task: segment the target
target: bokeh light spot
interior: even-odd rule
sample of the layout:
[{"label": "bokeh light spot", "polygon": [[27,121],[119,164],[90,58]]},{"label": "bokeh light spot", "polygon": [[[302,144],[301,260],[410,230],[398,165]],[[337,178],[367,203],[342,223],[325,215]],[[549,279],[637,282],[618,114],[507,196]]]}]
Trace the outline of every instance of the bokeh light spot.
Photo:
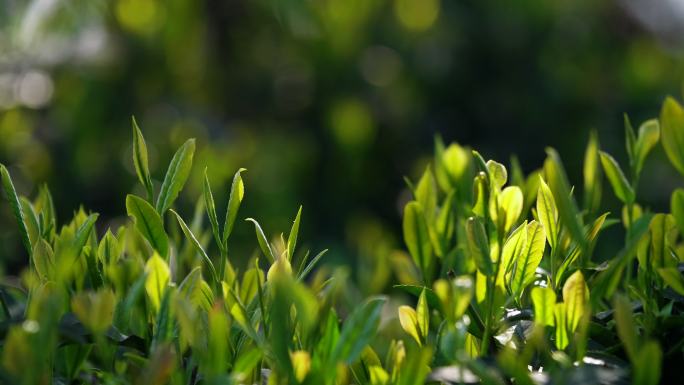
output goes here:
[{"label": "bokeh light spot", "polygon": [[143,35],[147,35],[153,33],[161,24],[163,20],[163,10],[158,2],[154,0],[118,0],[116,7],[116,17],[124,29]]},{"label": "bokeh light spot", "polygon": [[348,99],[336,103],[332,108],[330,115],[331,125],[332,132],[338,144],[347,149],[359,149],[367,146],[375,136],[375,127],[371,112],[367,105],[362,101],[355,99]]},{"label": "bokeh light spot", "polygon": [[360,62],[361,72],[365,80],[370,84],[381,87],[390,85],[396,80],[401,70],[401,60],[397,52],[390,48],[382,46],[373,46],[366,49],[363,54]]},{"label": "bokeh light spot", "polygon": [[438,17],[440,12],[440,0],[395,0],[394,6],[395,14],[401,24],[408,29],[415,31],[423,31],[428,29],[434,24]]}]

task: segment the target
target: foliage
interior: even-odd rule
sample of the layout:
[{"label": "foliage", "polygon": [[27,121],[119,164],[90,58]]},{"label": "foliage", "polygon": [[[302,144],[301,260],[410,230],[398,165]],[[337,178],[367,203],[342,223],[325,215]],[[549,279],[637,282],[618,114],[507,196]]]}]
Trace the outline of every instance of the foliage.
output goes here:
[{"label": "foliage", "polygon": [[[684,127],[679,102],[667,98],[659,120],[647,120],[636,133],[625,118],[628,167],[624,168],[610,155],[600,150],[595,135],[588,144],[584,166],[584,203],[578,203],[558,153],[550,148],[542,168],[525,177],[515,163],[509,168],[455,143],[447,146],[437,137],[433,163],[415,184],[408,182],[413,197],[404,207],[403,235],[408,252],[395,255],[395,291],[364,299],[347,280],[347,269],[316,268],[325,251],[313,257],[297,248],[302,209],[298,210],[288,236],[269,237],[258,221],[250,217],[259,251],[242,272],[235,265],[229,242],[233,227],[247,225],[238,219],[245,190],[241,168],[236,172],[229,190],[225,218],[222,224],[206,169],[203,192],[192,220],[187,222],[173,206],[191,171],[195,142],[190,138],[174,155],[156,197],[143,134],[133,120],[133,162],[146,196],[128,195],[124,201],[131,221],[100,236],[96,214],[79,209],[71,221],[59,227],[49,190],[44,187],[33,201],[18,195],[7,168],[0,166],[3,187],[29,257],[28,268],[18,279],[4,277],[0,290],[3,318],[1,382],[22,384],[77,383],[102,384],[368,384],[373,385],[439,383],[623,383],[654,384],[673,378],[684,353],[684,280],[680,237],[684,232],[684,189],[672,193],[671,213],[652,213],[638,202],[638,183],[645,160],[660,138],[673,165],[680,170]],[[608,256],[596,256],[593,249],[604,230],[621,222],[625,228],[624,248]],[[618,215],[600,212],[601,170],[624,207]],[[403,297],[415,297],[415,302],[395,302]],[[210,224],[204,226],[203,210]]]}]

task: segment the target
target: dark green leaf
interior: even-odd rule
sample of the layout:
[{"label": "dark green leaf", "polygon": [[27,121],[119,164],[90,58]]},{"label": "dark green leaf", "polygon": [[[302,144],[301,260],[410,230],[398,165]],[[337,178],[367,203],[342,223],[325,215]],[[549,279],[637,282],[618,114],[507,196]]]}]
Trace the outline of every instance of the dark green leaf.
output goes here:
[{"label": "dark green leaf", "polygon": [[127,215],[134,217],[136,227],[141,234],[146,238],[152,247],[156,251],[165,258],[168,258],[169,250],[168,237],[164,229],[162,220],[157,211],[145,200],[135,195],[127,195],[126,200]]},{"label": "dark green leaf", "polygon": [[2,180],[3,187],[13,212],[19,228],[22,241],[25,248],[30,257],[33,248],[30,239],[28,230],[25,223],[24,215],[20,201],[8,171],[4,165],[0,164],[0,176]]}]

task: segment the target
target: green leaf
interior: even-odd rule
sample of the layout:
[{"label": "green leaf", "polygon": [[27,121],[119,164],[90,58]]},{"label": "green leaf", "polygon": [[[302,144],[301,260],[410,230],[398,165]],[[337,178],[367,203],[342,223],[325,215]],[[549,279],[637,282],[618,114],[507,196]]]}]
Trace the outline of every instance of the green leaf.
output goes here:
[{"label": "green leaf", "polygon": [[640,174],[647,156],[660,139],[660,127],[657,119],[650,119],[643,123],[640,127],[635,149],[635,169],[636,175]]},{"label": "green leaf", "polygon": [[672,257],[670,250],[675,244],[677,234],[677,230],[674,217],[670,214],[655,214],[650,222],[649,229],[651,241],[650,244],[650,263],[653,268],[675,267],[678,260]]},{"label": "green leaf", "polygon": [[189,139],[180,147],[174,155],[168,168],[157,200],[156,207],[157,212],[162,215],[173,203],[182,189],[189,175],[192,165],[193,157],[195,149],[195,139]]},{"label": "green leaf", "polygon": [[410,254],[416,265],[420,267],[425,279],[429,279],[428,275],[432,257],[432,249],[425,217],[422,206],[416,201],[411,201],[404,207],[403,230],[404,239]]},{"label": "green leaf", "polygon": [[554,326],[554,309],[556,302],[556,295],[553,289],[549,288],[535,287],[531,290],[531,297],[534,308],[534,319],[537,324],[544,326]]},{"label": "green leaf", "polygon": [[558,220],[558,211],[552,192],[544,180],[540,177],[540,184],[537,196],[537,203],[536,205],[538,217],[545,231],[546,237],[551,248],[555,250],[557,248],[559,231]]},{"label": "green leaf", "polygon": [[466,232],[468,249],[479,271],[486,276],[490,276],[494,274],[494,269],[490,254],[489,243],[484,226],[481,219],[477,217],[469,217],[466,222]]},{"label": "green leaf", "polygon": [[640,347],[637,354],[637,358],[633,362],[633,384],[646,385],[655,385],[659,384],[662,373],[662,365],[663,353],[660,347],[656,341],[648,341]]},{"label": "green leaf", "polygon": [[417,312],[409,306],[403,305],[398,307],[398,313],[400,324],[403,330],[413,338],[419,346],[422,346],[422,338],[418,326],[418,319]]},{"label": "green leaf", "polygon": [[510,186],[503,189],[501,193],[498,197],[498,203],[501,212],[497,214],[499,223],[503,229],[504,233],[508,232],[518,220],[522,212],[524,201],[522,190],[517,186]]},{"label": "green leaf", "polygon": [[639,337],[633,314],[632,313],[632,307],[627,298],[623,295],[617,294],[613,302],[614,308],[615,309],[614,316],[618,335],[624,346],[625,350],[632,361],[636,358],[639,344]]},{"label": "green leaf", "polygon": [[30,256],[33,249],[29,236],[29,233],[25,223],[24,215],[20,201],[7,168],[4,165],[0,164],[0,176],[2,180],[3,187],[11,207],[19,228],[22,241],[25,248]]},{"label": "green leaf", "polygon": [[660,115],[660,122],[662,133],[662,143],[666,153],[671,162],[680,173],[684,175],[684,110],[680,104],[673,98],[668,96],[663,104]]},{"label": "green leaf", "polygon": [[302,210],[301,204],[298,211],[292,226],[289,234],[287,243],[288,251],[288,259],[292,260],[294,256],[295,248],[297,241],[300,223],[301,214]]},{"label": "green leaf", "polygon": [[54,254],[52,248],[49,243],[42,238],[40,238],[36,243],[32,254],[35,268],[41,280],[46,281],[52,279],[54,275]]},{"label": "green leaf", "polygon": [[148,298],[155,312],[159,310],[161,303],[162,297],[169,282],[170,278],[170,269],[166,262],[155,252],[147,262],[145,266],[146,279],[145,280],[145,289]]},{"label": "green leaf", "polygon": [[216,211],[215,203],[210,183],[208,177],[207,172],[207,168],[205,168],[204,173],[203,195],[205,206],[214,237],[217,244],[222,253],[225,252],[225,246],[221,238],[219,226]]},{"label": "green leaf", "polygon": [[107,267],[110,263],[117,262],[121,253],[121,247],[118,239],[112,233],[109,228],[101,240],[98,247],[97,253],[98,257],[103,264]]},{"label": "green leaf", "polygon": [[509,236],[505,242],[501,256],[501,266],[497,280],[498,283],[502,283],[504,278],[509,274],[515,265],[515,263],[527,248],[527,235],[528,233],[527,228],[528,222],[524,221],[521,225],[516,228]]},{"label": "green leaf", "polygon": [[624,114],[623,117],[625,129],[625,133],[626,149],[631,164],[635,163],[636,150],[637,142],[637,138],[633,127],[629,118],[627,114]]},{"label": "green leaf", "polygon": [[222,239],[225,246],[233,228],[240,206],[244,196],[244,184],[241,175],[241,173],[247,169],[241,168],[235,173],[232,183],[223,231],[223,237]]},{"label": "green leaf", "polygon": [[170,211],[176,218],[182,230],[186,237],[191,243],[195,249],[200,255],[204,261],[211,274],[212,278],[217,285],[220,281],[214,266],[211,260],[207,254],[202,247],[198,240],[178,213],[171,209]]},{"label": "green leaf", "polygon": [[506,183],[508,179],[507,171],[504,165],[492,160],[488,160],[486,165],[488,172],[490,183],[493,189],[500,190]]},{"label": "green leaf", "polygon": [[134,218],[136,228],[149,242],[153,249],[157,251],[163,258],[168,258],[169,252],[168,236],[164,229],[162,220],[158,212],[145,200],[137,196],[128,194],[126,198],[126,202],[127,214]]},{"label": "green leaf", "polygon": [[616,196],[624,203],[628,204],[634,202],[635,196],[635,192],[628,181],[617,162],[612,156],[600,150],[600,156],[603,169],[613,189]]},{"label": "green leaf", "polygon": [[148,164],[148,156],[147,147],[142,133],[134,117],[132,117],[133,141],[133,157],[136,173],[141,184],[145,187],[147,194],[147,198],[150,203],[153,201],[153,187]]},{"label": "green leaf", "polygon": [[681,234],[684,235],[684,189],[678,188],[672,194],[671,199],[671,203],[670,207],[671,209],[671,213],[673,216]]},{"label": "green leaf", "polygon": [[562,350],[566,348],[569,342],[568,335],[567,326],[566,303],[561,302],[554,305],[555,332],[555,344],[558,349]]},{"label": "green leaf", "polygon": [[357,359],[364,348],[371,340],[376,332],[380,322],[382,308],[386,301],[385,297],[371,297],[360,306],[355,309],[346,320],[340,334],[339,338],[332,355],[333,362],[344,362],[349,364]]},{"label": "green leaf", "polygon": [[673,290],[679,294],[684,296],[684,278],[677,268],[673,267],[667,268],[658,268],[657,271],[658,273],[668,286],[670,286]]},{"label": "green leaf", "polygon": [[587,246],[584,237],[583,224],[578,214],[578,210],[575,202],[572,197],[569,185],[560,157],[554,149],[547,148],[547,158],[544,164],[544,171],[546,176],[546,180],[555,200],[559,213],[560,221],[569,232],[573,240],[583,247]]},{"label": "green leaf", "polygon": [[524,289],[534,280],[536,268],[539,266],[544,252],[546,241],[544,230],[542,226],[537,221],[531,221],[527,226],[527,239],[526,246],[521,254],[517,256],[516,265],[511,280],[511,291],[519,297],[521,296]]},{"label": "green leaf", "polygon": [[437,207],[437,191],[433,175],[429,167],[427,167],[415,189],[415,198],[417,202],[419,202],[424,211],[427,220],[430,221],[435,215]]},{"label": "green leaf", "polygon": [[423,289],[418,301],[416,309],[418,329],[425,342],[427,339],[429,327],[430,314],[426,297],[426,291],[427,290]]},{"label": "green leaf", "polygon": [[598,152],[599,146],[597,131],[592,131],[587,146],[585,153],[583,169],[584,185],[584,208],[592,213],[598,210],[600,205],[602,188],[601,181],[601,174],[600,157]]},{"label": "green leaf", "polygon": [[588,289],[581,271],[578,270],[571,275],[565,283],[562,290],[563,296],[563,300],[566,305],[567,327],[570,332],[574,332],[579,324],[585,312],[590,310],[587,303],[589,296],[589,291]]},{"label": "green leaf", "polygon": [[40,225],[35,211],[32,204],[28,199],[24,197],[20,197],[20,203],[22,208],[22,212],[24,215],[25,223],[29,236],[30,245],[34,245],[40,236]]},{"label": "green leaf", "polygon": [[271,263],[274,263],[277,259],[274,254],[270,245],[260,225],[255,219],[251,218],[247,218],[246,221],[251,221],[254,225],[257,238],[259,245],[264,255],[268,258]]}]

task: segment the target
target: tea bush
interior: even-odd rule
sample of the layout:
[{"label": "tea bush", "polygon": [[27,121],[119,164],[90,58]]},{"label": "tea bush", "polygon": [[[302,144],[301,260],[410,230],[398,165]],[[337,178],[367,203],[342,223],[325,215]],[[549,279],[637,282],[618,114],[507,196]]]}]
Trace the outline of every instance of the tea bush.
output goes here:
[{"label": "tea bush", "polygon": [[[390,294],[363,299],[347,278],[347,269],[316,268],[326,250],[314,255],[298,248],[301,207],[287,236],[269,237],[256,219],[238,220],[244,194],[243,169],[237,170],[229,190],[224,220],[205,170],[204,191],[189,221],[172,208],[191,171],[195,144],[191,138],[176,151],[159,189],[152,182],[144,136],[133,120],[133,162],[145,196],[128,195],[124,201],[131,221],[117,229],[96,229],[97,214],[80,209],[69,222],[59,227],[49,189],[43,186],[33,201],[17,194],[7,169],[1,165],[2,183],[29,258],[28,269],[17,278],[5,277],[0,288],[2,311],[2,361],[0,379],[7,384],[394,384],[453,383],[518,384],[549,383],[654,384],[676,380],[677,364],[684,362],[684,282],[683,271],[684,188],[672,192],[671,213],[654,213],[637,200],[639,176],[650,151],[661,141],[671,163],[684,175],[684,108],[672,98],[665,100],[659,119],[646,120],[636,131],[625,117],[626,150],[630,164],[623,166],[600,148],[596,134],[590,138],[584,159],[582,200],[569,182],[558,154],[550,148],[542,168],[525,176],[515,162],[508,168],[456,143],[447,146],[437,138],[433,163],[416,183],[408,182],[414,198],[404,207],[403,234],[408,253],[396,252],[391,266],[396,284]],[[229,245],[231,231],[238,225],[254,226],[259,252],[242,272],[234,266]],[[595,255],[594,248],[602,232],[610,226],[624,226],[624,247],[612,255]],[[624,207],[618,215],[601,212],[602,174]],[[400,302],[401,296],[414,298],[410,306]]]}]

